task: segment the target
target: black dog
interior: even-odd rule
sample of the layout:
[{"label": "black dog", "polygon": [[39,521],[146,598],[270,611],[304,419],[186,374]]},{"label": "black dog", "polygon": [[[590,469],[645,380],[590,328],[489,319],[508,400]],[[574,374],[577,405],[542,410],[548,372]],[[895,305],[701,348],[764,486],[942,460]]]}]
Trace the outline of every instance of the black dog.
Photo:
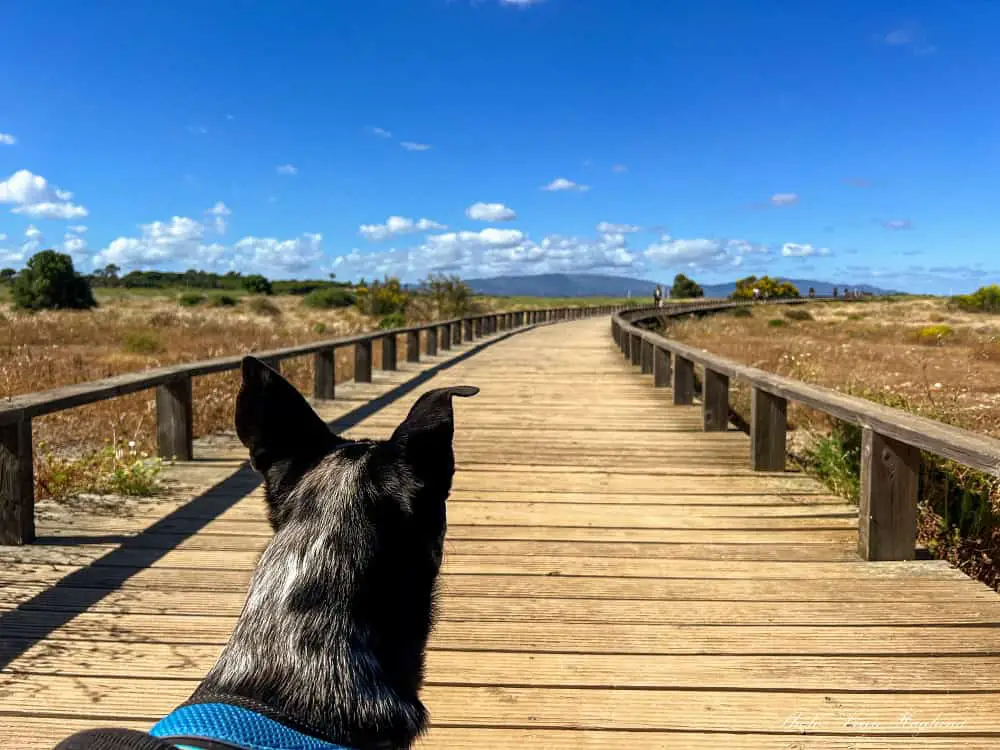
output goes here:
[{"label": "black dog", "polygon": [[426,727],[427,713],[418,695],[423,679],[424,651],[433,622],[435,586],[441,563],[446,525],[446,503],[454,473],[452,396],[474,396],[479,389],[467,385],[424,392],[388,441],[349,441],[334,435],[293,386],[261,362],[248,356],[242,364],[243,381],[236,408],[236,427],[240,440],[249,449],[252,466],[265,477],[268,515],[275,534],[258,561],[242,613],[219,660],[187,702],[146,734],[119,729],[81,732],[60,744],[58,750],[203,748],[350,748],[361,750],[408,748]]}]

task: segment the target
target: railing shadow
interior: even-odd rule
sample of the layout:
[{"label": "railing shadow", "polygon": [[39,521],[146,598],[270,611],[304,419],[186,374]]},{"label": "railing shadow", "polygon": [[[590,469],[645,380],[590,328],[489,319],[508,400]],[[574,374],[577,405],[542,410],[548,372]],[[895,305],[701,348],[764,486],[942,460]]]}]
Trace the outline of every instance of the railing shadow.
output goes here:
[{"label": "railing shadow", "polygon": [[[260,486],[262,478],[245,462],[227,478],[160,519],[135,536],[128,537],[115,549],[66,576],[55,584],[24,602],[14,609],[0,613],[0,672],[28,650],[98,602],[138,572],[152,565]],[[488,340],[477,342],[456,356],[434,365],[388,391],[328,423],[335,432],[347,430],[419,388],[435,376],[468,359],[484,349],[539,326],[530,326],[498,334]],[[39,537],[35,544],[51,546],[119,543],[123,537],[108,535],[92,537]],[[70,606],[62,593],[67,589],[77,589]],[[167,545],[151,543],[164,538],[173,538],[173,544]]]}]

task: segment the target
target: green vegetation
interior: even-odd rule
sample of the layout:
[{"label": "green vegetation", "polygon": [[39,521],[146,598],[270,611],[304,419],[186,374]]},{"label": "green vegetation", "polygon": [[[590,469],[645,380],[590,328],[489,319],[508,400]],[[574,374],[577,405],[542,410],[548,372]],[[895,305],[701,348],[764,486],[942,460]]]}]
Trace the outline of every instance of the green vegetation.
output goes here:
[{"label": "green vegetation", "polygon": [[264,295],[271,295],[273,292],[273,285],[264,275],[254,274],[244,278],[242,282],[243,289],[251,294]]},{"label": "green vegetation", "polygon": [[239,303],[239,299],[234,296],[226,294],[217,294],[219,295],[214,295],[209,298],[209,305],[212,307],[236,307]]},{"label": "green vegetation", "polygon": [[472,310],[472,289],[457,276],[431,275],[421,284],[422,292],[427,295],[436,307],[439,316],[446,318],[462,317]]},{"label": "green vegetation", "polygon": [[705,297],[703,288],[684,274],[676,274],[670,293],[671,299],[688,299]]},{"label": "green vegetation", "polygon": [[1000,286],[994,285],[982,287],[972,294],[955,296],[951,300],[952,305],[965,312],[996,313],[1000,312]]},{"label": "green vegetation", "polygon": [[164,348],[159,338],[153,332],[147,331],[135,331],[127,334],[125,338],[123,347],[126,352],[134,354],[150,355],[162,352]]},{"label": "green vegetation", "polygon": [[389,329],[402,328],[406,326],[406,316],[401,312],[394,312],[387,315],[383,316],[379,322],[379,328],[385,330]]},{"label": "green vegetation", "polygon": [[84,493],[107,495],[111,494],[138,497],[152,496],[159,491],[159,477],[163,462],[137,450],[134,442],[117,441],[108,443],[103,447],[77,458],[57,457],[43,443],[39,443],[36,467],[36,481],[40,498],[49,498],[59,501],[67,500]]},{"label": "green vegetation", "polygon": [[178,302],[181,306],[190,307],[197,306],[203,304],[206,300],[205,295],[195,292],[186,292],[179,295]]},{"label": "green vegetation", "polygon": [[309,308],[320,309],[332,309],[346,307],[353,305],[356,301],[356,296],[344,288],[325,288],[311,291],[303,297],[302,304]]},{"label": "green vegetation", "polygon": [[768,322],[768,326],[774,328],[782,327],[788,324],[786,321],[787,320],[775,318],[777,319],[770,319]]},{"label": "green vegetation", "polygon": [[30,258],[26,268],[15,278],[12,291],[15,306],[20,309],[29,310],[58,309],[90,309],[97,306],[92,290],[86,279],[75,271],[71,257],[51,250],[44,250]]},{"label": "green vegetation", "polygon": [[795,321],[810,321],[814,320],[813,316],[808,310],[800,309],[790,309],[784,311],[784,314],[787,319]]},{"label": "green vegetation", "polygon": [[409,294],[403,289],[399,279],[394,277],[385,277],[383,281],[373,281],[369,286],[362,282],[357,289],[357,299],[356,304],[359,310],[368,315],[380,317],[396,313],[405,314],[409,299]]},{"label": "green vegetation", "polygon": [[761,298],[771,299],[794,298],[800,297],[799,289],[789,282],[773,279],[767,276],[762,277],[750,276],[736,281],[736,288],[730,298],[735,299],[754,299],[753,289],[758,289]]}]

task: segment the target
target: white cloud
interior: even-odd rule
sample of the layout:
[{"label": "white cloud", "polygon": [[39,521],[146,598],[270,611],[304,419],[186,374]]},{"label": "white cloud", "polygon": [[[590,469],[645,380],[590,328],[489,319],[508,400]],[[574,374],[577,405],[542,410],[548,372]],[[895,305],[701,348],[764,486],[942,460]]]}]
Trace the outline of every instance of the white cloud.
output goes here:
[{"label": "white cloud", "polygon": [[408,141],[400,141],[400,146],[406,150],[416,152],[421,152],[429,150],[433,147],[427,144]]},{"label": "white cloud", "polygon": [[192,133],[198,135],[203,135],[207,134],[208,130],[206,127],[199,125],[187,125],[187,130]]},{"label": "white cloud", "polygon": [[12,145],[16,144],[17,140],[15,136],[8,133],[4,133],[0,132],[0,145]]},{"label": "white cloud", "polygon": [[224,202],[218,201],[212,208],[207,210],[205,213],[213,217],[214,228],[218,234],[224,234],[227,227],[227,219],[233,212],[226,206]]},{"label": "white cloud", "polygon": [[82,234],[88,232],[88,227],[84,225],[72,225],[68,227],[68,231],[74,232],[78,234]]},{"label": "white cloud", "polygon": [[4,242],[8,239],[8,235],[5,233],[0,233],[0,242]]},{"label": "white cloud", "polygon": [[207,226],[192,218],[175,216],[170,220],[140,225],[141,234],[137,237],[119,237],[93,257],[94,267],[101,267],[113,263],[123,268],[135,268],[169,264],[179,268],[194,264],[201,268],[224,268],[259,271],[268,275],[298,272],[310,267],[322,258],[321,235],[306,233],[297,238],[285,240],[269,237],[246,237],[231,245],[204,242]]},{"label": "white cloud", "polygon": [[300,237],[288,240],[280,240],[273,238],[246,237],[234,244],[235,257],[234,261],[237,266],[247,265],[259,269],[275,269],[285,272],[297,272],[307,269],[319,260],[322,256],[321,244],[322,238],[321,234],[305,233]]},{"label": "white cloud", "polygon": [[778,193],[771,196],[770,203],[775,206],[786,206],[795,205],[799,200],[799,196],[794,193]]},{"label": "white cloud", "polygon": [[560,177],[555,179],[541,189],[552,192],[565,191],[572,191],[585,192],[589,190],[589,186],[578,184],[566,178]]},{"label": "white cloud", "polygon": [[51,184],[43,177],[23,169],[12,174],[6,181],[0,182],[0,203],[14,204],[13,213],[23,214],[37,218],[58,219],[69,219],[86,217],[89,213],[86,208],[68,202],[73,193],[58,188]]},{"label": "white cloud", "polygon": [[82,257],[87,249],[88,245],[86,240],[78,235],[67,232],[64,237],[62,248],[64,252],[68,253],[76,258]]},{"label": "white cloud", "polygon": [[603,234],[622,234],[633,233],[641,231],[641,227],[636,225],[624,224],[617,224],[606,222],[600,222],[596,228],[597,232]]},{"label": "white cloud", "polygon": [[731,265],[738,265],[738,255],[730,253],[722,241],[702,238],[690,239],[676,239],[664,234],[660,242],[651,244],[644,252],[645,257],[655,264],[665,266],[683,266],[691,268],[710,268]]},{"label": "white cloud", "polygon": [[816,247],[810,244],[788,243],[784,243],[781,252],[782,256],[787,257],[802,257],[825,256],[830,255],[831,251],[828,248]]},{"label": "white cloud", "polygon": [[437,222],[424,218],[417,220],[399,216],[390,216],[384,224],[363,225],[358,229],[361,235],[372,241],[382,240],[394,236],[424,231],[432,231],[445,230],[446,226]]},{"label": "white cloud", "polygon": [[25,237],[30,240],[39,239],[43,238],[43,234],[40,229],[39,229],[33,225],[29,225],[25,231]]},{"label": "white cloud", "polygon": [[487,222],[493,222],[510,221],[516,219],[517,215],[515,211],[501,203],[490,203],[478,202],[470,206],[466,211],[466,215],[473,220]]},{"label": "white cloud", "polygon": [[24,233],[25,239],[21,246],[21,251],[25,254],[29,255],[34,253],[41,249],[44,239],[42,231],[32,224],[26,228]]},{"label": "white cloud", "polygon": [[617,173],[624,173],[628,171],[628,167],[623,164],[616,164],[612,166],[612,172]]},{"label": "white cloud", "polygon": [[500,5],[504,5],[524,8],[539,4],[545,0],[499,0]]},{"label": "white cloud", "polygon": [[380,137],[385,138],[392,138],[392,133],[385,129],[378,127],[370,127],[369,129],[371,133]]},{"label": "white cloud", "polygon": [[277,167],[276,170],[278,174],[282,175],[293,176],[297,174],[298,170],[294,165],[290,164],[285,164]]},{"label": "white cloud", "polygon": [[913,223],[907,219],[895,219],[881,222],[882,227],[888,230],[895,231],[913,229]]}]

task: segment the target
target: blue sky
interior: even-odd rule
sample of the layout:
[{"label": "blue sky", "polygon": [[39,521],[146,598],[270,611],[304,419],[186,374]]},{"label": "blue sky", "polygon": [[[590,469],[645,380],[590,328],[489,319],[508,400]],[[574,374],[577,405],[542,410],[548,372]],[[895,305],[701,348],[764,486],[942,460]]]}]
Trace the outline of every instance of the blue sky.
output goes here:
[{"label": "blue sky", "polygon": [[666,280],[681,271],[709,283],[762,272],[948,293],[999,280],[994,218],[1000,208],[999,2],[723,1],[671,3],[654,0],[370,0],[363,2],[154,2],[50,3],[15,3],[4,11],[6,62],[0,92],[0,264],[17,266],[37,248],[63,248],[85,269],[113,262],[122,267],[234,269],[277,277],[337,274],[340,279],[392,273],[413,281],[434,270],[471,276],[562,271],[599,272]]}]

